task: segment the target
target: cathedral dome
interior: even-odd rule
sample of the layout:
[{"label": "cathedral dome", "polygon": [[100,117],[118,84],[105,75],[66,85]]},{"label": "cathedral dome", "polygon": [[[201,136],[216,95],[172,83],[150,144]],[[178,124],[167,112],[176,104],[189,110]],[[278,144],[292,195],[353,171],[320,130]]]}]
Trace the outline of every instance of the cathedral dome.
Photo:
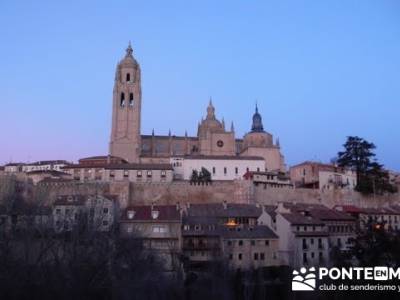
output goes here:
[{"label": "cathedral dome", "polygon": [[217,119],[215,115],[215,109],[212,103],[212,102],[211,98],[208,106],[207,109],[207,115],[205,119],[200,122],[198,131],[200,136],[204,136],[207,131],[215,133],[220,132],[225,132],[225,129],[223,124],[218,120]]}]

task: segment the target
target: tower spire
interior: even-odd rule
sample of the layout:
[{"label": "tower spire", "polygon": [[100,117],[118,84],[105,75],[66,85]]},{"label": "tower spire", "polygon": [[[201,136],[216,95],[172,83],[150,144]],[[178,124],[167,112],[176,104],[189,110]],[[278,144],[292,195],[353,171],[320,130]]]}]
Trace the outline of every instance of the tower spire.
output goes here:
[{"label": "tower spire", "polygon": [[207,108],[207,115],[206,119],[209,120],[214,120],[215,118],[215,109],[212,103],[212,100],[210,96],[209,104]]},{"label": "tower spire", "polygon": [[126,51],[126,57],[128,56],[132,56],[133,50],[131,45],[131,41],[130,40],[127,48]]},{"label": "tower spire", "polygon": [[234,132],[234,124],[232,120],[231,125],[231,132]]}]

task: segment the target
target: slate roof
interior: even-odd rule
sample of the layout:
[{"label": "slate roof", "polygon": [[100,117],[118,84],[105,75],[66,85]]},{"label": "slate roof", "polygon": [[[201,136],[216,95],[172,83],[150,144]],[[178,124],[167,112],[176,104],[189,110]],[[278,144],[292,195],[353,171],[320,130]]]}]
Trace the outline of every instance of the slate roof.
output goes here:
[{"label": "slate roof", "polygon": [[267,239],[278,239],[278,237],[268,226],[262,225],[258,225],[256,226],[246,226],[233,228],[227,227],[226,226],[221,229],[222,237],[228,239],[262,239],[260,238]]},{"label": "slate roof", "polygon": [[305,216],[299,213],[293,212],[289,213],[281,213],[282,216],[293,225],[324,225],[324,222],[314,217],[310,216]]},{"label": "slate roof", "polygon": [[[166,221],[179,221],[180,223],[181,217],[180,212],[175,205],[154,205],[152,210],[152,205],[144,205],[140,206],[131,206],[126,209],[120,221],[126,222],[149,221],[149,222]],[[134,211],[134,215],[132,219],[128,218],[128,211]],[[158,216],[155,218],[153,218],[152,211],[158,211]]]},{"label": "slate roof", "polygon": [[208,203],[206,204],[191,204],[187,211],[188,216],[203,216],[226,217],[250,217],[257,218],[261,215],[262,211],[261,207],[257,207],[254,205],[248,204],[226,203],[226,209],[223,203]]},{"label": "slate roof", "polygon": [[58,196],[54,203],[54,206],[80,206],[85,205],[86,198],[82,195],[61,195],[63,196]]}]

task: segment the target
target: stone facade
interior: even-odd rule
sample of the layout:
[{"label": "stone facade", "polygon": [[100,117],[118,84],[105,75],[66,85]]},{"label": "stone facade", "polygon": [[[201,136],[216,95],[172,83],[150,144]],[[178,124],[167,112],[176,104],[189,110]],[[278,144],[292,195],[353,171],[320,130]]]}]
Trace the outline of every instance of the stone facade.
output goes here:
[{"label": "stone facade", "polygon": [[211,156],[189,155],[191,156],[173,157],[171,158],[171,162],[174,172],[175,179],[184,180],[190,180],[193,172],[194,171],[200,172],[203,167],[210,172],[212,180],[228,180],[241,179],[246,172],[251,171],[264,171],[265,163],[264,159],[260,157],[219,156],[217,155]]},{"label": "stone facade", "polygon": [[114,156],[121,157],[132,163],[137,163],[139,160],[141,145],[140,131],[141,103],[141,73],[139,65],[132,55],[133,51],[130,44],[126,50],[126,56],[118,65],[116,70],[113,94],[112,113],[112,125],[110,145],[110,155]]}]

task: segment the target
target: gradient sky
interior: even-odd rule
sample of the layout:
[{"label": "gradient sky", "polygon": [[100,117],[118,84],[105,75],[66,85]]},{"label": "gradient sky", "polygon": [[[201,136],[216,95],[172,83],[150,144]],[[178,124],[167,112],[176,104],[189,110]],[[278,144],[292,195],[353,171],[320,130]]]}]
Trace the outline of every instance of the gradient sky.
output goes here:
[{"label": "gradient sky", "polygon": [[81,157],[107,154],[110,131],[112,90],[116,63],[123,57],[128,41],[132,41],[135,56],[142,68],[142,133],[167,134],[170,127],[173,134],[182,135],[186,129],[191,136],[196,134],[198,121],[204,116],[209,97],[212,96],[218,118],[224,117],[227,125],[233,120],[238,137],[249,131],[256,98],[263,118],[264,128],[279,138],[288,166],[307,160],[329,161],[340,150],[348,135],[358,135],[376,144],[378,159],[389,168],[400,170],[400,132],[399,128],[400,94],[400,1],[233,1],[50,1],[22,1],[2,0],[0,4],[0,163],[49,159],[76,160]]}]

